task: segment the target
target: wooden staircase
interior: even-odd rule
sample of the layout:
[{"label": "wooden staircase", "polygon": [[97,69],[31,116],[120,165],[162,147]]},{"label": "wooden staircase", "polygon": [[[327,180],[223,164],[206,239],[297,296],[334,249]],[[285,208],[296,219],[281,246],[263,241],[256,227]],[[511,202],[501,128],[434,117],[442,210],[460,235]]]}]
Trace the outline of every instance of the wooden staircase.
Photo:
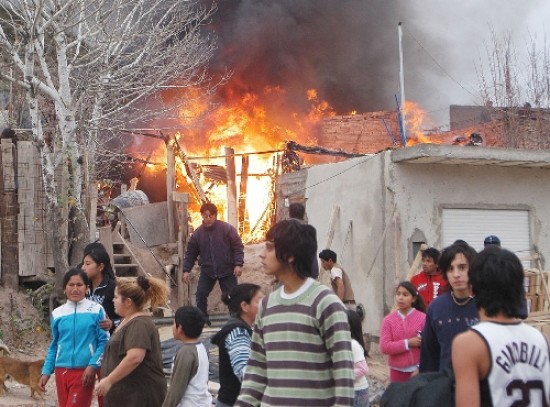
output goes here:
[{"label": "wooden staircase", "polygon": [[100,240],[108,250],[111,248],[112,263],[115,276],[120,277],[135,277],[139,275],[144,275],[145,271],[130,247],[120,233],[120,228],[116,227],[112,232],[108,226],[107,228],[100,229]]},{"label": "wooden staircase", "polygon": [[134,256],[124,242],[113,242],[113,264],[115,275],[118,277],[135,277],[143,273],[142,271],[140,274],[140,267],[139,263],[135,260]]}]

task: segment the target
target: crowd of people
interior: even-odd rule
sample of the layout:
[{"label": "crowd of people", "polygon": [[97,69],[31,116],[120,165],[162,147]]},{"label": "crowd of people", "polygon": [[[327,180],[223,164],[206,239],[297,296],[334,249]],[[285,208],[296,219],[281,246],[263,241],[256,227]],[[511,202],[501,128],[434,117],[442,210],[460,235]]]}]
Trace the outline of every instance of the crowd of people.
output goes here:
[{"label": "crowd of people", "polygon": [[[381,329],[380,348],[388,356],[391,383],[407,382],[412,376],[430,372],[453,373],[456,389],[454,398],[456,406],[550,406],[550,348],[542,332],[522,322],[527,315],[523,265],[515,254],[501,247],[500,239],[492,234],[484,240],[484,249],[478,253],[464,241],[458,240],[440,252],[434,248],[428,248],[422,253],[423,269],[410,281],[400,282],[395,293],[396,310],[384,318]],[[405,388],[393,386],[390,391],[397,392]],[[430,304],[425,309],[424,301]]]},{"label": "crowd of people", "polygon": [[[184,305],[175,312],[172,335],[182,344],[174,358],[168,384],[164,376],[159,335],[148,308],[166,305],[168,289],[163,280],[148,276],[115,278],[108,253],[99,242],[86,246],[80,266],[67,272],[63,281],[67,302],[51,312],[52,339],[43,368],[40,386],[44,391],[51,374],[55,374],[59,406],[90,406],[93,396],[97,396],[100,407],[120,406],[173,407],[210,406],[213,402],[208,389],[209,365],[208,354],[200,339],[204,326],[210,324],[206,299],[217,281],[231,317],[210,341],[219,348],[219,371],[220,387],[215,406],[281,406],[300,405],[369,407],[368,365],[362,327],[362,317],[355,309],[355,299],[349,276],[337,262],[337,254],[328,248],[317,253],[316,229],[305,222],[303,207],[291,207],[294,216],[275,224],[267,233],[260,259],[265,273],[277,280],[278,288],[266,295],[258,285],[238,282],[244,262],[243,245],[234,227],[218,219],[215,205],[208,203],[201,207],[203,222],[190,238],[183,266],[183,283],[189,283],[189,274],[197,259],[201,269],[196,296],[197,307]],[[526,308],[522,265],[514,254],[501,247],[497,236],[488,236],[485,250],[479,253],[462,240],[440,251],[430,247],[422,252],[422,270],[409,281],[400,281],[395,290],[395,309],[383,318],[380,333],[380,350],[387,355],[391,382],[406,382],[416,375],[453,369],[456,377],[456,406],[509,405],[514,401],[528,405],[548,406],[550,402],[550,350],[543,334],[522,322]],[[314,267],[318,258],[322,267]]]}]

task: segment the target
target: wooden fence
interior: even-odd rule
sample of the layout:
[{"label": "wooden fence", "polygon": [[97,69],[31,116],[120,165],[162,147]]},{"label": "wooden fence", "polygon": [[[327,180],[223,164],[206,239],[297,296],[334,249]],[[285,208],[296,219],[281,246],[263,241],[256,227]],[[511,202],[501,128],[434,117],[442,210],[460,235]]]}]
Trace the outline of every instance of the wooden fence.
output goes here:
[{"label": "wooden fence", "polygon": [[0,276],[3,282],[17,280],[21,277],[30,277],[45,274],[48,267],[53,267],[53,258],[51,249],[51,238],[47,228],[46,207],[44,196],[41,162],[38,150],[32,141],[18,141],[14,143],[9,139],[2,139],[0,145],[0,195],[2,200],[0,210]]}]

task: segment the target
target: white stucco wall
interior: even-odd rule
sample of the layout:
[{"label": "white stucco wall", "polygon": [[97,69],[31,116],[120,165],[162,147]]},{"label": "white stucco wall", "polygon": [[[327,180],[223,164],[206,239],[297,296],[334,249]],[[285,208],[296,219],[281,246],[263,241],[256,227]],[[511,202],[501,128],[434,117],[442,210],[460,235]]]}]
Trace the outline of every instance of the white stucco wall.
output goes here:
[{"label": "white stucco wall", "polygon": [[[385,282],[383,274],[385,245],[380,244],[386,218],[384,209],[386,196],[383,192],[384,155],[369,157],[362,157],[340,163],[315,166],[308,169],[306,185],[306,206],[309,223],[317,228],[319,250],[326,248],[327,237],[331,215],[334,207],[338,206],[340,210],[338,215],[332,243],[330,248],[338,254],[338,261],[350,276],[357,302],[365,305],[368,314],[364,325],[366,331],[376,333],[379,327],[380,317],[385,313],[383,297]],[[378,255],[374,256],[378,248]],[[351,222],[351,231],[348,236]]]},{"label": "white stucco wall", "polygon": [[[550,168],[522,168],[509,162],[454,165],[393,162],[391,150],[372,157],[363,157],[336,164],[319,165],[307,169],[306,194],[306,206],[309,222],[317,228],[319,249],[325,248],[331,214],[334,206],[340,207],[331,249],[338,253],[340,262],[352,280],[357,301],[364,304],[367,310],[367,317],[364,323],[365,331],[378,336],[382,317],[391,309],[395,284],[405,277],[410,267],[409,251],[410,239],[416,228],[421,230],[430,245],[442,248],[441,217],[443,208],[508,209],[525,209],[529,211],[531,243],[537,245],[544,258],[550,259]],[[346,238],[351,220],[351,233]],[[484,154],[480,148],[475,154]],[[518,156],[524,153],[518,150]]]}]

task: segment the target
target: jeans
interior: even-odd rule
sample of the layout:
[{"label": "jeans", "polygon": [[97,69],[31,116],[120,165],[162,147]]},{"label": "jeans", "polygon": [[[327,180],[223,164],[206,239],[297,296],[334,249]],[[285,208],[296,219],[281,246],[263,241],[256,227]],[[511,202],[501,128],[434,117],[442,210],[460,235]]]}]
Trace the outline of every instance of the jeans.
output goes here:
[{"label": "jeans", "polygon": [[369,407],[369,392],[367,387],[366,389],[356,390],[355,392],[354,407]]},{"label": "jeans", "polygon": [[224,277],[218,278],[213,278],[201,272],[199,278],[196,294],[196,304],[199,309],[203,312],[205,316],[208,316],[207,305],[208,307],[208,297],[212,290],[217,280],[223,293],[230,292],[231,289],[238,284],[237,278],[232,274]]}]

